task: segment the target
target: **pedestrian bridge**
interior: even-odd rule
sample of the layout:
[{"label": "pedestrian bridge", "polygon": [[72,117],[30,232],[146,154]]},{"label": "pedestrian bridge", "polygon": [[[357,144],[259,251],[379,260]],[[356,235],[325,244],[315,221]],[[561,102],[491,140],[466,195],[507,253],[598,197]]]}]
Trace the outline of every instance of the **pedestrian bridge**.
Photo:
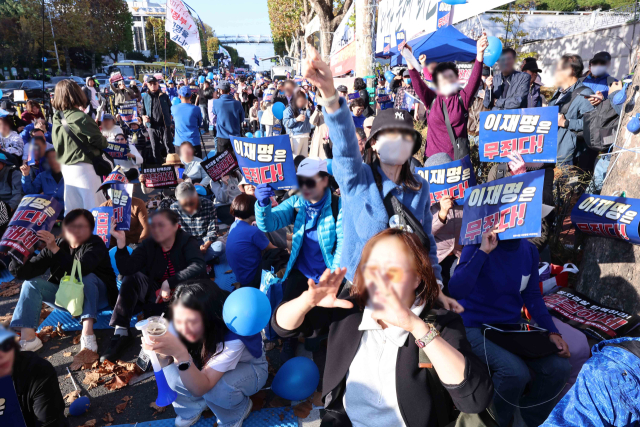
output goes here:
[{"label": "pedestrian bridge", "polygon": [[215,35],[220,40],[221,44],[234,43],[273,43],[271,35]]}]

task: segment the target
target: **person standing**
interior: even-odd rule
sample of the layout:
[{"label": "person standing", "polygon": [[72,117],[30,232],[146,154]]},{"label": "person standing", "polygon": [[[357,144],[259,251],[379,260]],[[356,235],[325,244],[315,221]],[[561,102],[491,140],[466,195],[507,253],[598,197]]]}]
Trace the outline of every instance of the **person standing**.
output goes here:
[{"label": "person standing", "polygon": [[84,112],[94,118],[97,111],[100,106],[100,96],[98,92],[96,87],[96,83],[93,77],[90,76],[86,78],[85,87],[82,88],[83,91],[87,100],[87,104]]},{"label": "person standing", "polygon": [[241,126],[245,119],[245,114],[241,103],[235,99],[230,93],[231,87],[229,81],[223,81],[219,83],[219,88],[222,94],[219,98],[213,101],[212,108],[212,113],[216,115],[217,125],[217,144],[216,151],[219,153],[228,148],[232,149],[231,144],[231,136],[241,136]]},{"label": "person standing", "polygon": [[110,85],[115,95],[114,103],[117,110],[120,105],[135,98],[135,94],[130,90],[132,89],[127,88],[124,80],[120,80],[115,87],[112,82]]},{"label": "person standing", "polygon": [[607,72],[611,62],[611,56],[608,52],[604,51],[595,54],[593,58],[589,62],[589,70],[586,76],[581,78],[582,84],[590,88],[595,93],[599,92],[603,95],[603,99],[607,99],[609,94],[609,86],[618,80]]},{"label": "person standing", "polygon": [[543,71],[537,66],[537,61],[533,58],[527,58],[524,63],[522,67],[522,71],[530,75],[530,84],[528,93],[527,104],[527,108],[542,107],[542,96],[540,91],[541,83],[538,79],[539,79],[539,74]]},{"label": "person standing", "polygon": [[150,76],[147,81],[148,91],[142,95],[142,105],[141,114],[143,122],[148,129],[149,135],[151,142],[152,154],[155,164],[161,164],[168,153],[174,153],[175,149],[171,143],[170,124],[171,126],[171,104],[168,96],[160,90],[159,83],[156,77]]},{"label": "person standing", "polygon": [[178,147],[184,143],[190,143],[194,148],[195,156],[201,158],[202,152],[200,131],[203,121],[201,110],[190,102],[191,95],[189,88],[183,85],[178,91],[179,98],[182,102],[172,106],[171,111],[175,124],[175,133],[174,146]]},{"label": "person standing", "polygon": [[202,127],[206,129],[208,128],[209,124],[208,103],[210,99],[213,99],[213,89],[209,80],[205,80],[205,81],[198,90],[198,94],[196,100],[196,104],[200,110],[203,120]]},{"label": "person standing", "polygon": [[64,79],[56,84],[52,107],[59,112],[54,116],[53,127],[53,144],[56,151],[64,179],[64,194],[65,214],[79,208],[90,210],[106,201],[102,192],[97,191],[101,184],[101,177],[97,175],[93,165],[93,158],[100,156],[102,152],[108,145],[107,140],[102,134],[96,122],[89,116],[82,111],[86,103],[86,99],[79,85],[73,81]]},{"label": "person standing", "polygon": [[484,106],[493,110],[500,110],[522,108],[526,108],[530,83],[530,75],[526,73],[515,71],[516,51],[511,48],[504,48],[498,62],[500,71],[493,76],[486,78],[486,84],[492,89],[484,96]]},{"label": "person standing", "polygon": [[282,122],[291,140],[291,144],[293,156],[301,155],[307,157],[309,151],[308,147],[310,134],[311,130],[310,119],[311,112],[308,108],[308,103],[306,95],[302,91],[298,91],[291,100],[289,106],[284,110]]}]

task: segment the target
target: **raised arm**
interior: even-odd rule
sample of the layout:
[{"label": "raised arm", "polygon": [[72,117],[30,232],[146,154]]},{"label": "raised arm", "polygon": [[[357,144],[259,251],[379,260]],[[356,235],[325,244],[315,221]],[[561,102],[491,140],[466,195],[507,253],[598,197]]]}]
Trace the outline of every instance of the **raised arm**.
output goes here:
[{"label": "raised arm", "polygon": [[293,223],[295,219],[295,213],[294,204],[298,201],[298,196],[291,197],[273,209],[269,198],[275,194],[268,184],[260,184],[256,189],[256,196],[259,200],[255,203],[256,223],[259,229],[264,232],[272,232],[283,228]]},{"label": "raised arm", "polygon": [[398,47],[398,49],[406,59],[412,86],[416,93],[427,109],[428,109],[431,104],[436,97],[436,93],[426,85],[425,81],[423,80],[419,70],[414,67],[413,63],[416,62],[411,47],[403,41]]}]

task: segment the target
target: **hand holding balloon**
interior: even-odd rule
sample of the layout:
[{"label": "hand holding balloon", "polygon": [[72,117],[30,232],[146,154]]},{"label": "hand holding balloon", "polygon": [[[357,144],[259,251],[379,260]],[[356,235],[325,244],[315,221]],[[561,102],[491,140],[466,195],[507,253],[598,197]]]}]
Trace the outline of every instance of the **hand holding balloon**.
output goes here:
[{"label": "hand holding balloon", "polygon": [[485,49],[484,54],[484,64],[491,67],[497,62],[502,52],[503,47],[500,39],[494,36],[487,36],[488,45]]}]

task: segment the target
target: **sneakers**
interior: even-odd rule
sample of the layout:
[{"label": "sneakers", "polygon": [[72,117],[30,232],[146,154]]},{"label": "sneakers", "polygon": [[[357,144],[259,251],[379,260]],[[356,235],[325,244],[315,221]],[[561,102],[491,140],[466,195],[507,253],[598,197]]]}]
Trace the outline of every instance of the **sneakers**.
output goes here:
[{"label": "sneakers", "polygon": [[251,412],[253,404],[252,400],[250,399],[249,398],[249,403],[240,421],[232,426],[233,427],[242,427],[244,420],[246,420],[249,416]]},{"label": "sneakers", "polygon": [[190,419],[184,419],[178,415],[175,419],[175,426],[178,427],[189,427],[193,425],[200,419],[201,415],[201,412],[194,417]]},{"label": "sneakers", "polygon": [[98,352],[98,346],[97,342],[96,337],[95,335],[90,335],[84,336],[85,335],[81,336],[81,351],[85,349],[88,349],[96,353]]},{"label": "sneakers", "polygon": [[120,359],[123,354],[127,349],[133,342],[134,338],[130,330],[128,335],[125,336],[121,335],[116,335],[112,336],[108,350],[99,358],[101,363],[107,360],[113,363]]},{"label": "sneakers", "polygon": [[22,352],[23,351],[30,351],[34,352],[42,348],[43,344],[41,340],[36,336],[36,338],[32,341],[19,340],[19,344]]}]

